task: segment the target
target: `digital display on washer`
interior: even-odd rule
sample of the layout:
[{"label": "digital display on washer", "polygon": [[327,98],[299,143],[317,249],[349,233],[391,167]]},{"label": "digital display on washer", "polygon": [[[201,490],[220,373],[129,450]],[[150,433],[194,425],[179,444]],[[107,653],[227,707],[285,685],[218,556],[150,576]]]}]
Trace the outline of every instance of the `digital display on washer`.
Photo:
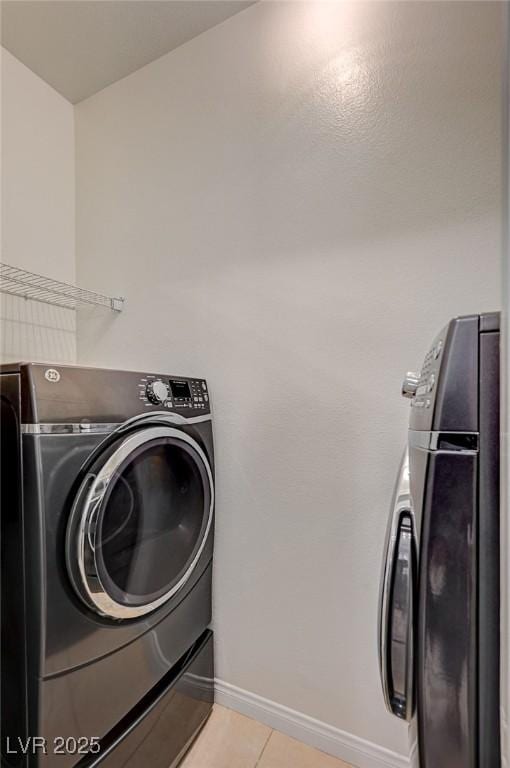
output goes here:
[{"label": "digital display on washer", "polygon": [[172,394],[173,397],[177,399],[191,399],[191,393],[189,384],[187,381],[171,380],[169,382]]}]

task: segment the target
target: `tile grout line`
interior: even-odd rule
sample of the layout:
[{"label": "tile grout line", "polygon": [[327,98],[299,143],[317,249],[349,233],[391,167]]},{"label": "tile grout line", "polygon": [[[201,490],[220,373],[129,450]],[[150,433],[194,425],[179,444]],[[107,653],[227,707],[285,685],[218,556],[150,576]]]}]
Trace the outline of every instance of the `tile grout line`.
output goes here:
[{"label": "tile grout line", "polygon": [[258,768],[256,767],[259,766],[260,760],[261,760],[269,741],[275,729],[271,729],[269,734],[258,757],[255,763],[254,768]]}]

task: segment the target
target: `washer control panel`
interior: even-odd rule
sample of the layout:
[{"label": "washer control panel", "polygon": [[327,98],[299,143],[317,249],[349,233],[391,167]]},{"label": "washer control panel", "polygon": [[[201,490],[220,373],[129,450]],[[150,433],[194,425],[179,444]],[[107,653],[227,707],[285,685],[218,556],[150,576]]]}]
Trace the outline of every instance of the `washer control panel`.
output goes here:
[{"label": "washer control panel", "polygon": [[410,392],[411,400],[410,429],[422,431],[478,431],[478,393],[480,328],[485,316],[472,315],[455,318],[438,334],[427,353],[424,360],[414,393]]},{"label": "washer control panel", "polygon": [[420,373],[406,374],[402,388],[402,394],[411,399],[411,406],[410,429],[431,429],[434,416],[437,385],[440,375],[444,354],[444,350],[448,327],[446,327],[436,338],[425,356]]},{"label": "washer control panel", "polygon": [[436,340],[431,348],[426,355],[417,384],[411,405],[415,408],[422,408],[429,409],[433,401],[438,374],[439,372],[441,356],[445,340],[441,337]]},{"label": "washer control panel", "polygon": [[178,410],[193,409],[200,411],[209,411],[209,396],[206,381],[202,379],[186,378],[176,378],[160,376],[153,374],[148,374],[141,376],[138,386],[140,399],[147,407],[156,406]]}]

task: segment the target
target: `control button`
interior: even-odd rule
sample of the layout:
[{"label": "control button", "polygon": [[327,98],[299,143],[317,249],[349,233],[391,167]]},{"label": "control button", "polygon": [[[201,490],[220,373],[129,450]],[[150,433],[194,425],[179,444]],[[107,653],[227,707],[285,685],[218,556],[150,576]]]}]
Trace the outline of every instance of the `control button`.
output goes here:
[{"label": "control button", "polygon": [[435,384],[435,378],[434,374],[431,374],[428,380],[427,385],[427,392],[432,392],[434,388]]},{"label": "control button", "polygon": [[207,403],[208,402],[208,398],[209,399],[207,394],[204,395],[204,399]]},{"label": "control button", "polygon": [[168,387],[162,380],[157,380],[148,383],[146,387],[146,394],[150,402],[154,404],[160,404],[165,402],[168,398]]},{"label": "control button", "polygon": [[414,372],[407,372],[402,385],[402,396],[408,398],[412,398],[415,396],[418,386],[420,378],[420,375]]},{"label": "control button", "polygon": [[431,405],[431,401],[430,399],[426,399],[425,404],[425,408],[429,409]]},{"label": "control button", "polygon": [[207,391],[206,383],[204,382],[202,382],[201,385],[204,392]]}]

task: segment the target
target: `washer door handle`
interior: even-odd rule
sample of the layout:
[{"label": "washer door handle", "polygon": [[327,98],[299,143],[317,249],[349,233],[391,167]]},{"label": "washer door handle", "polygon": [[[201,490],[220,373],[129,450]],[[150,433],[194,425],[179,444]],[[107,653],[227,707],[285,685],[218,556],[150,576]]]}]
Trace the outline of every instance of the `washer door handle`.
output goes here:
[{"label": "washer door handle", "polygon": [[389,698],[392,713],[401,718],[410,721],[413,711],[414,651],[415,575],[412,522],[409,515],[404,514],[400,520],[397,537],[396,554],[389,603],[390,607],[387,626],[388,638],[388,651],[387,660],[388,668]]},{"label": "washer door handle", "polygon": [[[387,530],[382,569],[379,605],[378,639],[380,678],[386,707],[391,714],[407,720],[411,720],[414,704],[414,612],[416,568],[415,563],[416,555],[411,504],[409,476],[409,455],[406,447],[402,460],[392,502],[392,507]],[[400,693],[403,686],[405,687],[404,704],[402,703]],[[398,599],[398,609],[394,601]]]}]

